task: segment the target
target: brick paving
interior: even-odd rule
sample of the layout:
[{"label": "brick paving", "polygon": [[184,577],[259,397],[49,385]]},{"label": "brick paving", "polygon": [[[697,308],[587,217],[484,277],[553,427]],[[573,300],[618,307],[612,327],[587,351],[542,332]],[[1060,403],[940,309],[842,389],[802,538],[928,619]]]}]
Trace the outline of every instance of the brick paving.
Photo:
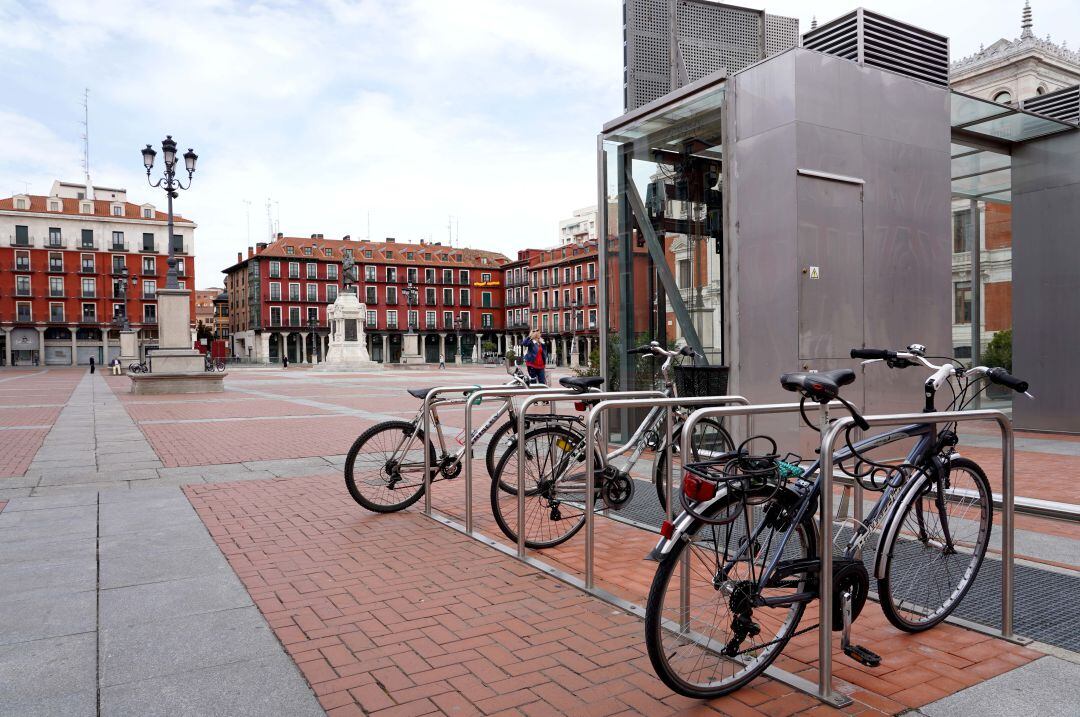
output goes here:
[{"label": "brick paving", "polygon": [[[299,479],[188,486],[185,490],[216,541],[329,714],[688,714],[777,715],[828,711],[815,700],[771,679],[761,679],[731,696],[705,704],[671,694],[653,674],[644,647],[640,620],[411,511],[388,515],[371,515],[352,503],[338,474]],[[856,699],[848,714],[893,714],[928,703],[1034,659],[1039,653],[947,624],[920,636],[899,633],[871,608],[857,625],[858,638],[884,655],[884,667],[871,671],[838,655],[835,661],[839,688]],[[609,521],[599,521],[597,552],[605,557],[600,583],[639,602],[653,568],[640,560],[652,538],[635,529]],[[814,634],[796,638],[776,664],[813,680],[817,653]],[[581,540],[544,552],[543,559],[570,570],[580,569]],[[438,485],[444,504],[461,482]],[[489,524],[478,510],[478,524],[483,531]]]},{"label": "brick paving", "polygon": [[[3,443],[3,449],[0,453],[0,479],[4,478],[21,476],[25,473],[44,441],[49,429],[45,428],[27,429],[10,429],[0,430],[0,439]],[[4,484],[0,481],[0,490],[4,489]]]}]

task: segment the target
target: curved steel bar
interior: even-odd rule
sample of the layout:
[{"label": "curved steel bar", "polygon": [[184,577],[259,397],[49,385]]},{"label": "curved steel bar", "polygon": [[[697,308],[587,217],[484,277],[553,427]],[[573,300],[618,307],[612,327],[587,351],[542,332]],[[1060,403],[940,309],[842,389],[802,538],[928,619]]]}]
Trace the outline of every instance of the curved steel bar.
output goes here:
[{"label": "curved steel bar", "polygon": [[[742,396],[668,397],[661,394],[660,398],[628,400],[613,396],[613,400],[604,400],[594,405],[588,413],[585,426],[586,446],[585,464],[586,468],[586,538],[585,555],[586,571],[585,582],[587,590],[594,588],[594,532],[593,528],[594,514],[594,502],[591,498],[595,491],[595,476],[592,468],[595,458],[595,442],[596,427],[600,417],[608,410],[622,408],[640,408],[656,406],[670,408],[680,406],[725,403],[737,403],[745,406],[749,405],[749,400]],[[668,510],[671,510],[672,481],[670,480],[672,465],[669,440],[668,472],[669,476],[669,491]],[[682,451],[688,450],[689,445],[687,441],[689,422],[683,426]]]},{"label": "curved steel bar", "polygon": [[[479,404],[485,398],[494,397],[498,398],[503,397],[511,398],[524,394],[534,394],[540,391],[553,393],[560,390],[550,388],[545,384],[533,384],[529,386],[503,386],[499,388],[486,388],[470,393],[465,402],[464,468],[466,511],[465,517],[466,523],[466,532],[471,535],[473,531],[472,500],[472,490],[473,430],[472,426],[473,408]],[[559,392],[563,395],[578,394],[579,392],[568,389]]]},{"label": "curved steel bar", "polygon": [[[1013,583],[1014,519],[1013,513],[1014,493],[1013,477],[1014,461],[1014,439],[1011,421],[1003,412],[996,410],[972,410],[927,413],[889,414],[863,416],[869,426],[889,426],[915,424],[964,422],[994,420],[1000,428],[1002,441],[1002,524],[1001,547],[1002,573],[1002,637],[1013,637]],[[833,528],[832,520],[833,480],[832,470],[824,470],[824,460],[819,471],[820,491],[820,548],[821,566],[819,580],[819,670],[818,697],[831,702],[834,695],[831,682],[832,674],[832,550]],[[855,422],[851,416],[845,416],[834,422],[821,436],[821,457],[832,456],[838,436]]]},{"label": "curved steel bar", "polygon": [[[596,392],[578,392],[571,396],[551,393],[527,397],[519,409],[517,434],[520,438],[517,443],[518,459],[517,471],[518,493],[518,558],[525,558],[525,474],[524,470],[525,452],[526,418],[529,408],[536,403],[550,398],[555,402],[569,400],[602,401],[609,398],[637,398],[664,397],[663,392],[655,390],[645,391]],[[586,463],[587,486],[586,501],[587,506],[586,519],[587,525],[591,523],[592,503],[592,476],[591,463]],[[586,575],[587,588],[592,587],[589,577],[591,573],[590,548],[587,542]],[[585,436],[587,453],[593,444],[587,429]]]}]

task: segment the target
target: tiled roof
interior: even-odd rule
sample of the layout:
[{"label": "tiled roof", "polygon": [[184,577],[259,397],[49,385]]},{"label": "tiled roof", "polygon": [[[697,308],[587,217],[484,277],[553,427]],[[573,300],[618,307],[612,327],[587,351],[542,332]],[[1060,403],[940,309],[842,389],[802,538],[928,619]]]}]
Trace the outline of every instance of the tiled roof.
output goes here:
[{"label": "tiled roof", "polygon": [[[544,251],[539,256],[534,258],[539,260],[534,264],[530,264],[530,270],[566,264],[571,264],[578,261],[587,261],[598,257],[598,249],[596,241],[590,241],[579,245],[569,245]],[[566,255],[563,257],[564,249]]]},{"label": "tiled roof", "polygon": [[[431,244],[412,244],[400,242],[376,242],[293,237],[282,237],[256,252],[255,257],[294,260],[317,260],[339,262],[343,260],[345,248],[351,249],[353,258],[357,264],[383,264],[443,268],[499,269],[510,260],[504,255],[496,252]],[[303,254],[304,247],[310,247],[313,252],[309,255]],[[372,251],[372,257],[364,256],[366,251]],[[286,249],[291,246],[294,251],[290,255]],[[392,256],[387,257],[386,251],[392,252]],[[249,258],[245,258],[238,265],[245,263]],[[329,257],[325,252],[328,248],[331,252]],[[412,252],[411,260],[405,255]],[[460,254],[461,262],[455,259]]]},{"label": "tiled roof", "polygon": [[[111,207],[115,202],[108,200],[94,200],[94,211],[93,215],[83,213],[79,211],[81,202],[88,201],[72,198],[47,197],[36,195],[29,195],[30,203],[30,209],[15,209],[15,197],[0,199],[0,210],[23,211],[48,215],[69,215],[87,217],[93,216],[97,217],[110,218],[145,219],[142,215],[142,206],[128,202],[122,203],[124,207],[123,217],[113,216],[111,212]],[[48,201],[58,201],[62,203],[62,211],[47,211]],[[153,220],[163,222],[167,221],[167,213],[155,211]],[[178,215],[174,214],[174,223],[181,224],[193,224],[195,223]]]}]

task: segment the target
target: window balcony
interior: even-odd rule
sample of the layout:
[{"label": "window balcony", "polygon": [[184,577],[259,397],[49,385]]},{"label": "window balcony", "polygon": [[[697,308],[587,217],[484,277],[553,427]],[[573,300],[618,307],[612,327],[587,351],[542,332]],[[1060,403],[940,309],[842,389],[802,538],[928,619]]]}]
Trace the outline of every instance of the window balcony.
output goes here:
[{"label": "window balcony", "polygon": [[81,298],[86,299],[96,299],[97,295],[96,291],[90,291],[88,292],[84,290],[81,295]]},{"label": "window balcony", "polygon": [[157,325],[157,316],[144,316],[142,322],[145,325]]},{"label": "window balcony", "polygon": [[85,250],[96,250],[97,246],[96,241],[92,240],[81,240],[78,246],[78,249]]},{"label": "window balcony", "polygon": [[24,323],[28,323],[32,322],[32,315],[27,312],[17,312],[15,319],[16,322]]},{"label": "window balcony", "polygon": [[82,323],[97,323],[97,318],[96,314],[91,314],[83,313],[81,320]]},{"label": "window balcony", "polygon": [[14,267],[14,270],[20,272],[30,272],[31,270],[30,265],[28,261],[17,261]]},{"label": "window balcony", "polygon": [[62,263],[50,262],[48,268],[48,273],[64,273],[64,268]]},{"label": "window balcony", "polygon": [[387,327],[385,327],[389,330],[397,330],[399,325],[397,321],[388,321],[387,323]]},{"label": "window balcony", "polygon": [[15,247],[29,247],[33,245],[34,241],[34,237],[28,236],[24,238],[19,238],[13,235],[9,235],[9,245]]}]

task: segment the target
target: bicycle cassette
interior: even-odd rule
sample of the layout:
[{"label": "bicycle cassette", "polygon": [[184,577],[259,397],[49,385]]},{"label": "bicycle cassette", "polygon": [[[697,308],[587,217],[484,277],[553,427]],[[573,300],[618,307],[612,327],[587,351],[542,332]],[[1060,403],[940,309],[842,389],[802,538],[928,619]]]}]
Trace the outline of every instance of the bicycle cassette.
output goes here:
[{"label": "bicycle cassette", "polygon": [[626,473],[615,471],[610,475],[605,474],[600,492],[600,496],[607,507],[617,510],[626,505],[632,498],[634,491],[634,482]]}]

